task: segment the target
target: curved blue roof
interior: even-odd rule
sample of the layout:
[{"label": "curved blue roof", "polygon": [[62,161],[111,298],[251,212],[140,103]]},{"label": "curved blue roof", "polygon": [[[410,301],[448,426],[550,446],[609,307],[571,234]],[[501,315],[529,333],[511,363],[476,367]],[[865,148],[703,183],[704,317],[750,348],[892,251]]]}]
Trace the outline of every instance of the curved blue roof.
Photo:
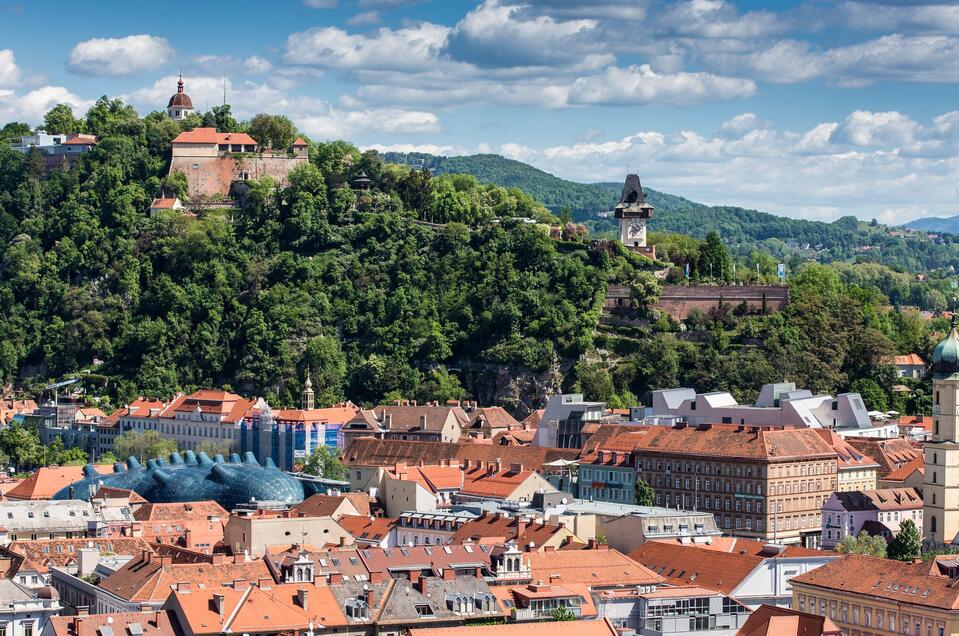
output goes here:
[{"label": "curved blue roof", "polygon": [[951,374],[959,371],[959,332],[957,332],[956,322],[954,317],[950,332],[946,338],[936,346],[932,356],[933,368],[936,374]]},{"label": "curved blue roof", "polygon": [[54,499],[77,499],[90,500],[101,486],[133,490],[152,503],[160,503],[214,500],[228,510],[252,501],[279,501],[297,503],[313,493],[314,487],[279,470],[269,458],[263,466],[258,463],[252,453],[248,452],[242,457],[234,453],[227,462],[220,454],[212,459],[204,453],[195,454],[190,450],[181,455],[175,452],[166,459],[149,460],[145,467],[132,457],[124,463],[119,462],[114,465],[114,474],[100,475],[90,466],[84,470],[84,478],[62,489],[54,495]]}]

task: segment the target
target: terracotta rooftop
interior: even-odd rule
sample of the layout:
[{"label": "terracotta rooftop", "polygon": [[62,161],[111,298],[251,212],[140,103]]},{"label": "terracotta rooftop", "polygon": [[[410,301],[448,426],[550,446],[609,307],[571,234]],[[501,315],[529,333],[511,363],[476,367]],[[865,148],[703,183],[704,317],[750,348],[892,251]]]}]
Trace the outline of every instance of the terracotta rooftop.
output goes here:
[{"label": "terracotta rooftop", "polygon": [[904,355],[898,355],[884,358],[883,363],[892,364],[900,366],[925,366],[925,362],[922,357],[915,353]]},{"label": "terracotta rooftop", "polygon": [[391,532],[399,520],[392,518],[382,518],[352,515],[344,515],[338,520],[339,524],[361,544],[366,543],[379,543]]},{"label": "terracotta rooftop", "polygon": [[840,558],[793,578],[792,585],[806,585],[851,594],[907,604],[959,611],[959,589],[954,578],[948,575],[950,568],[955,572],[959,567],[954,556],[938,557],[932,561],[904,562],[860,555],[845,555]]},{"label": "terracotta rooftop", "polygon": [[830,618],[786,608],[764,604],[753,611],[741,629],[737,632],[737,636],[842,636],[843,632],[838,627]]},{"label": "terracotta rooftop", "polygon": [[134,518],[141,521],[201,520],[206,521],[213,516],[225,522],[229,517],[229,512],[216,502],[211,500],[204,501],[173,503],[149,503],[139,508],[134,514]]},{"label": "terracotta rooftop", "polygon": [[870,457],[864,454],[833,431],[826,429],[813,429],[825,442],[835,450],[838,456],[839,466],[840,469],[860,469],[866,467],[878,467],[878,463]]},{"label": "terracotta rooftop", "polygon": [[46,629],[53,636],[103,636],[103,629],[109,627],[114,633],[125,634],[141,633],[145,636],[171,636],[179,632],[175,627],[175,620],[168,611],[158,611],[154,612],[117,612],[106,614],[92,614],[79,616],[52,616]]},{"label": "terracotta rooftop", "polygon": [[545,463],[560,459],[575,460],[579,455],[579,449],[560,449],[536,447],[475,445],[460,443],[427,442],[377,439],[364,437],[353,440],[344,452],[344,462],[349,465],[366,466],[393,467],[397,462],[405,462],[410,465],[418,465],[421,461],[425,465],[438,465],[445,461],[456,460],[478,462],[494,462],[499,459],[504,465],[519,463],[532,470],[540,470]]},{"label": "terracotta rooftop", "polygon": [[598,549],[590,549],[570,551],[547,551],[543,552],[531,551],[524,554],[530,563],[533,579],[565,586],[579,584],[584,584],[593,587],[620,585],[648,585],[661,583],[664,578],[618,551],[600,545]]},{"label": "terracotta rooftop", "polygon": [[349,505],[353,502],[344,495],[336,496],[318,493],[311,496],[292,507],[292,510],[300,515],[308,517],[329,517],[334,515],[346,502],[345,514],[353,513],[353,509]]},{"label": "terracotta rooftop", "polygon": [[507,498],[534,475],[534,471],[528,469],[519,464],[514,466],[507,466],[499,470],[481,467],[470,468],[463,472],[463,485],[461,490],[462,494],[495,498]]},{"label": "terracotta rooftop", "polygon": [[831,497],[835,497],[846,511],[889,511],[922,509],[923,505],[922,494],[915,488],[889,488],[883,489],[862,491],[836,492]]},{"label": "terracotta rooftop", "polygon": [[[6,498],[25,500],[49,500],[60,490],[74,482],[84,478],[83,466],[60,466],[58,467],[41,467],[15,487],[6,493]],[[98,473],[106,475],[113,472],[113,466],[109,464],[94,465]]]},{"label": "terracotta rooftop", "polygon": [[852,437],[847,439],[848,443],[864,454],[873,458],[879,463],[878,477],[884,478],[887,474],[918,457],[922,457],[922,450],[904,438],[884,439],[874,439],[859,437]]},{"label": "terracotta rooftop", "polygon": [[801,548],[786,548],[781,552],[764,554],[761,542],[738,539],[733,543],[724,544],[718,541],[715,549],[698,546],[682,545],[672,542],[649,541],[629,554],[632,559],[642,564],[674,585],[696,585],[731,594],[749,574],[753,572],[766,558],[775,556],[784,557],[825,556],[829,553]]},{"label": "terracotta rooftop", "polygon": [[204,389],[185,396],[178,396],[170,406],[160,417],[173,418],[176,412],[191,413],[198,409],[202,412],[222,416],[221,423],[238,423],[253,408],[255,401],[247,400],[238,395],[220,390],[212,390]]},{"label": "terracotta rooftop", "polygon": [[[109,500],[114,499],[125,500],[131,504],[145,504],[149,502],[135,491],[127,489],[105,486],[100,486],[93,498],[96,500]],[[136,518],[135,512],[133,517]]]},{"label": "terracotta rooftop", "polygon": [[155,198],[150,205],[151,209],[173,209],[178,199],[174,197],[172,198]]},{"label": "terracotta rooftop", "polygon": [[408,481],[414,481],[429,492],[435,494],[443,490],[462,490],[464,485],[464,474],[457,461],[451,466],[408,466],[404,463],[397,463],[389,473],[393,478]]},{"label": "terracotta rooftop", "polygon": [[922,415],[901,415],[898,420],[898,424],[900,428],[909,428],[920,427],[927,432],[933,432],[934,424],[934,419],[932,416]]},{"label": "terracotta rooftop", "polygon": [[344,580],[369,580],[369,571],[355,546],[319,548],[315,546],[294,544],[287,546],[268,546],[265,557],[277,572],[284,566],[288,566],[301,557],[301,553],[305,552],[313,561],[314,576],[317,580],[326,579],[335,574],[342,576]]},{"label": "terracotta rooftop", "polygon": [[607,619],[581,621],[513,623],[484,625],[467,625],[459,627],[449,627],[424,629],[414,628],[408,629],[408,636],[618,636],[618,632]]},{"label": "terracotta rooftop", "polygon": [[882,478],[884,482],[903,482],[911,476],[914,472],[918,471],[920,475],[924,475],[924,468],[925,464],[923,455],[919,455],[911,461],[891,471]]},{"label": "terracotta rooftop", "polygon": [[93,547],[103,554],[110,554],[140,556],[144,550],[151,551],[152,547],[145,539],[137,537],[115,537],[109,538],[45,539],[14,541],[1,549],[18,561],[15,570],[27,570],[45,573],[52,566],[63,567],[75,562],[81,549]]},{"label": "terracotta rooftop", "polygon": [[484,421],[488,427],[493,430],[518,428],[519,424],[506,410],[501,407],[483,407],[477,409],[470,414],[468,428],[470,429],[479,428]]},{"label": "terracotta rooftop", "polygon": [[440,546],[416,546],[410,547],[400,546],[392,549],[372,548],[359,549],[358,553],[368,569],[372,572],[403,571],[414,569],[430,568],[437,574],[448,568],[489,567],[491,547],[486,545],[462,545],[452,544]]},{"label": "terracotta rooftop", "polygon": [[211,144],[252,145],[258,144],[255,140],[247,134],[238,132],[230,133],[223,133],[217,132],[215,128],[204,127],[200,127],[192,130],[181,133],[171,142],[175,144],[182,143]]},{"label": "terracotta rooftop", "polygon": [[354,418],[359,410],[354,404],[306,410],[304,409],[282,409],[273,411],[274,419],[278,421],[291,422],[308,422],[321,423],[344,424]]},{"label": "terracotta rooftop", "polygon": [[463,524],[450,538],[450,543],[461,543],[468,542],[503,543],[507,541],[515,541],[520,549],[525,549],[532,543],[532,547],[542,546],[556,535],[560,534],[564,536],[570,533],[562,526],[551,524],[521,521],[514,517],[485,513],[479,517]]},{"label": "terracotta rooftop", "polygon": [[635,448],[647,454],[662,453],[680,453],[685,456],[722,457],[770,460],[825,458],[836,457],[836,451],[821,438],[814,429],[770,430],[758,430],[730,425],[713,425],[693,426],[679,425],[675,427],[658,426],[644,427],[642,431],[622,434],[636,441]]},{"label": "terracotta rooftop", "polygon": [[310,584],[273,584],[272,579],[269,584],[258,586],[244,586],[240,589],[224,588],[195,590],[173,593],[170,603],[179,616],[185,617],[187,630],[193,634],[218,634],[295,633],[304,632],[312,626],[321,629],[347,626],[347,621],[329,587]]},{"label": "terracotta rooftop", "polygon": [[449,406],[379,405],[372,410],[382,426],[393,432],[412,431],[425,431],[440,432],[451,418],[461,427],[465,426],[470,420],[461,407]]}]

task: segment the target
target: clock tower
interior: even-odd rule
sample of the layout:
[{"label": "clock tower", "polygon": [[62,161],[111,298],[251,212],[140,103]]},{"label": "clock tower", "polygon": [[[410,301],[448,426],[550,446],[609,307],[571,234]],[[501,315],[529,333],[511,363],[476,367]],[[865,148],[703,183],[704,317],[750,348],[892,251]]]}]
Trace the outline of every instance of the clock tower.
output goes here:
[{"label": "clock tower", "polygon": [[627,174],[621,198],[615,209],[614,213],[619,225],[619,239],[627,248],[655,259],[655,246],[647,246],[647,222],[653,215],[653,207],[646,200],[639,178],[637,174]]},{"label": "clock tower", "polygon": [[959,334],[954,316],[950,333],[935,349],[933,355],[933,432],[931,438],[924,445],[924,457],[925,469],[923,493],[924,504],[923,517],[923,535],[927,544],[932,547],[946,545],[953,541],[959,531]]}]

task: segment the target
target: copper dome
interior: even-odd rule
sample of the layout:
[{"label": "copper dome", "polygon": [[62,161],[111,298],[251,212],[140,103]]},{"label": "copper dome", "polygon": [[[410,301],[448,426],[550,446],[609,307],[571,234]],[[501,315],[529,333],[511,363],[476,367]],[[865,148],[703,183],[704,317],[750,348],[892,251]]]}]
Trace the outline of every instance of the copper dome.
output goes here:
[{"label": "copper dome", "polygon": [[193,106],[191,98],[184,92],[184,83],[181,77],[177,84],[178,88],[176,93],[170,98],[167,108],[176,107],[192,110]]}]

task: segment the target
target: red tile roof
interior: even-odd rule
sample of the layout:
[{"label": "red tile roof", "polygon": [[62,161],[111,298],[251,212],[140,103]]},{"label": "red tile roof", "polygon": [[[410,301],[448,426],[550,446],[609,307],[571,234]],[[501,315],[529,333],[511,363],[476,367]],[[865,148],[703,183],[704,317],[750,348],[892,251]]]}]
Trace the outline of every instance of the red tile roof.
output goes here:
[{"label": "red tile roof", "polygon": [[207,128],[201,127],[193,130],[180,133],[172,142],[174,144],[183,143],[206,144],[257,145],[256,141],[246,133],[223,133],[217,132],[215,128]]},{"label": "red tile roof", "polygon": [[542,622],[494,624],[467,625],[456,627],[430,628],[408,628],[408,636],[618,636],[618,632],[607,619],[596,620],[556,622]]},{"label": "red tile roof", "polygon": [[911,461],[890,472],[883,477],[883,481],[888,482],[896,481],[903,482],[911,476],[914,472],[918,471],[920,475],[924,475],[924,457],[920,455]]},{"label": "red tile roof", "polygon": [[207,521],[211,517],[215,517],[225,522],[229,517],[229,513],[215,501],[206,500],[202,501],[175,503],[148,503],[137,510],[134,514],[135,519],[143,521],[197,520]]},{"label": "red tile roof", "polygon": [[891,358],[884,359],[885,362],[900,366],[925,366],[925,362],[917,353],[912,353],[905,355],[897,355]]},{"label": "red tile roof", "polygon": [[103,553],[140,556],[144,550],[151,551],[152,547],[145,539],[137,537],[116,537],[110,538],[39,539],[10,542],[3,550],[21,560],[16,569],[25,569],[45,573],[50,566],[63,567],[75,561],[81,549],[93,547]]},{"label": "red tile roof", "polygon": [[860,469],[866,467],[878,467],[878,463],[870,457],[864,454],[846,441],[832,430],[824,429],[814,429],[817,434],[830,446],[835,450],[838,456],[839,466],[840,469]]},{"label": "red tile roof", "polygon": [[921,449],[908,440],[902,438],[886,439],[875,439],[855,437],[850,437],[846,441],[861,452],[873,458],[879,463],[878,475],[881,479],[890,472],[922,455]]},{"label": "red tile roof", "polygon": [[172,636],[180,631],[175,628],[175,620],[167,610],[152,612],[120,612],[72,616],[54,616],[49,619],[48,627],[44,631],[50,630],[53,636],[102,636],[102,629],[108,627],[118,634],[130,634],[134,633],[130,626],[139,624],[141,633],[145,636]]},{"label": "red tile roof", "polygon": [[294,147],[299,146],[306,146],[309,144],[305,141],[300,137],[299,137],[293,142],[292,146]]},{"label": "red tile roof", "polygon": [[743,430],[734,425],[719,425],[692,426],[680,425],[675,427],[655,426],[645,427],[641,430],[622,434],[623,440],[635,441],[635,448],[647,454],[660,453],[680,453],[687,456],[715,457],[719,456],[748,459],[764,459],[769,460],[825,458],[836,456],[836,452],[812,429],[772,430],[756,430],[747,427]]},{"label": "red tile roof", "polygon": [[664,578],[618,551],[599,546],[600,548],[569,551],[533,551],[523,554],[530,562],[533,579],[565,586],[576,584],[584,584],[593,587],[600,587],[618,585],[648,585],[661,583]]},{"label": "red tile roof", "polygon": [[492,471],[487,468],[478,467],[469,469],[463,472],[463,485],[460,493],[468,495],[481,496],[495,498],[507,498],[534,475],[534,471],[523,468],[521,471],[518,466],[514,468],[508,467],[498,471]]},{"label": "red tile roof", "polygon": [[299,422],[345,424],[355,417],[360,408],[354,405],[350,404],[341,406],[306,410],[302,409],[282,409],[273,411],[274,419],[278,421],[289,422]]},{"label": "red tile roof", "polygon": [[932,433],[935,419],[931,416],[921,415],[904,415],[899,417],[898,424],[900,428],[908,428],[919,427],[926,431]]},{"label": "red tile roof", "polygon": [[442,490],[462,490],[464,486],[464,472],[458,465],[450,466],[407,466],[399,462],[389,473],[393,478],[408,481],[414,481],[429,492],[435,494]]},{"label": "red tile roof", "polygon": [[173,209],[175,204],[178,199],[174,197],[175,198],[155,198],[150,205],[151,209]]},{"label": "red tile roof", "polygon": [[521,521],[513,517],[502,515],[487,514],[465,523],[450,538],[450,543],[478,542],[491,543],[489,542],[503,543],[507,541],[516,541],[518,546],[522,549],[542,546],[558,534],[565,536],[571,533],[564,527],[559,525]]},{"label": "red tile roof", "polygon": [[[43,467],[38,469],[14,488],[6,493],[6,498],[24,500],[47,500],[52,498],[55,493],[76,481],[83,479],[83,466],[60,466],[58,467]],[[112,464],[94,465],[98,473],[106,475],[113,472]]]},{"label": "red tile roof", "polygon": [[368,516],[344,515],[337,522],[360,543],[379,543],[391,532],[398,522],[396,518],[372,518]]},{"label": "red tile roof", "polygon": [[752,612],[736,636],[843,636],[843,632],[839,628],[830,618],[786,608],[764,604]]},{"label": "red tile roof", "polygon": [[494,430],[518,428],[519,424],[506,410],[501,407],[485,407],[477,409],[470,414],[468,428],[479,428],[482,422],[485,422],[489,428]]},{"label": "red tile roof", "polygon": [[461,407],[453,406],[417,406],[379,405],[373,410],[380,423],[390,432],[421,431],[440,432],[451,418],[461,427],[468,423],[469,419]]}]

